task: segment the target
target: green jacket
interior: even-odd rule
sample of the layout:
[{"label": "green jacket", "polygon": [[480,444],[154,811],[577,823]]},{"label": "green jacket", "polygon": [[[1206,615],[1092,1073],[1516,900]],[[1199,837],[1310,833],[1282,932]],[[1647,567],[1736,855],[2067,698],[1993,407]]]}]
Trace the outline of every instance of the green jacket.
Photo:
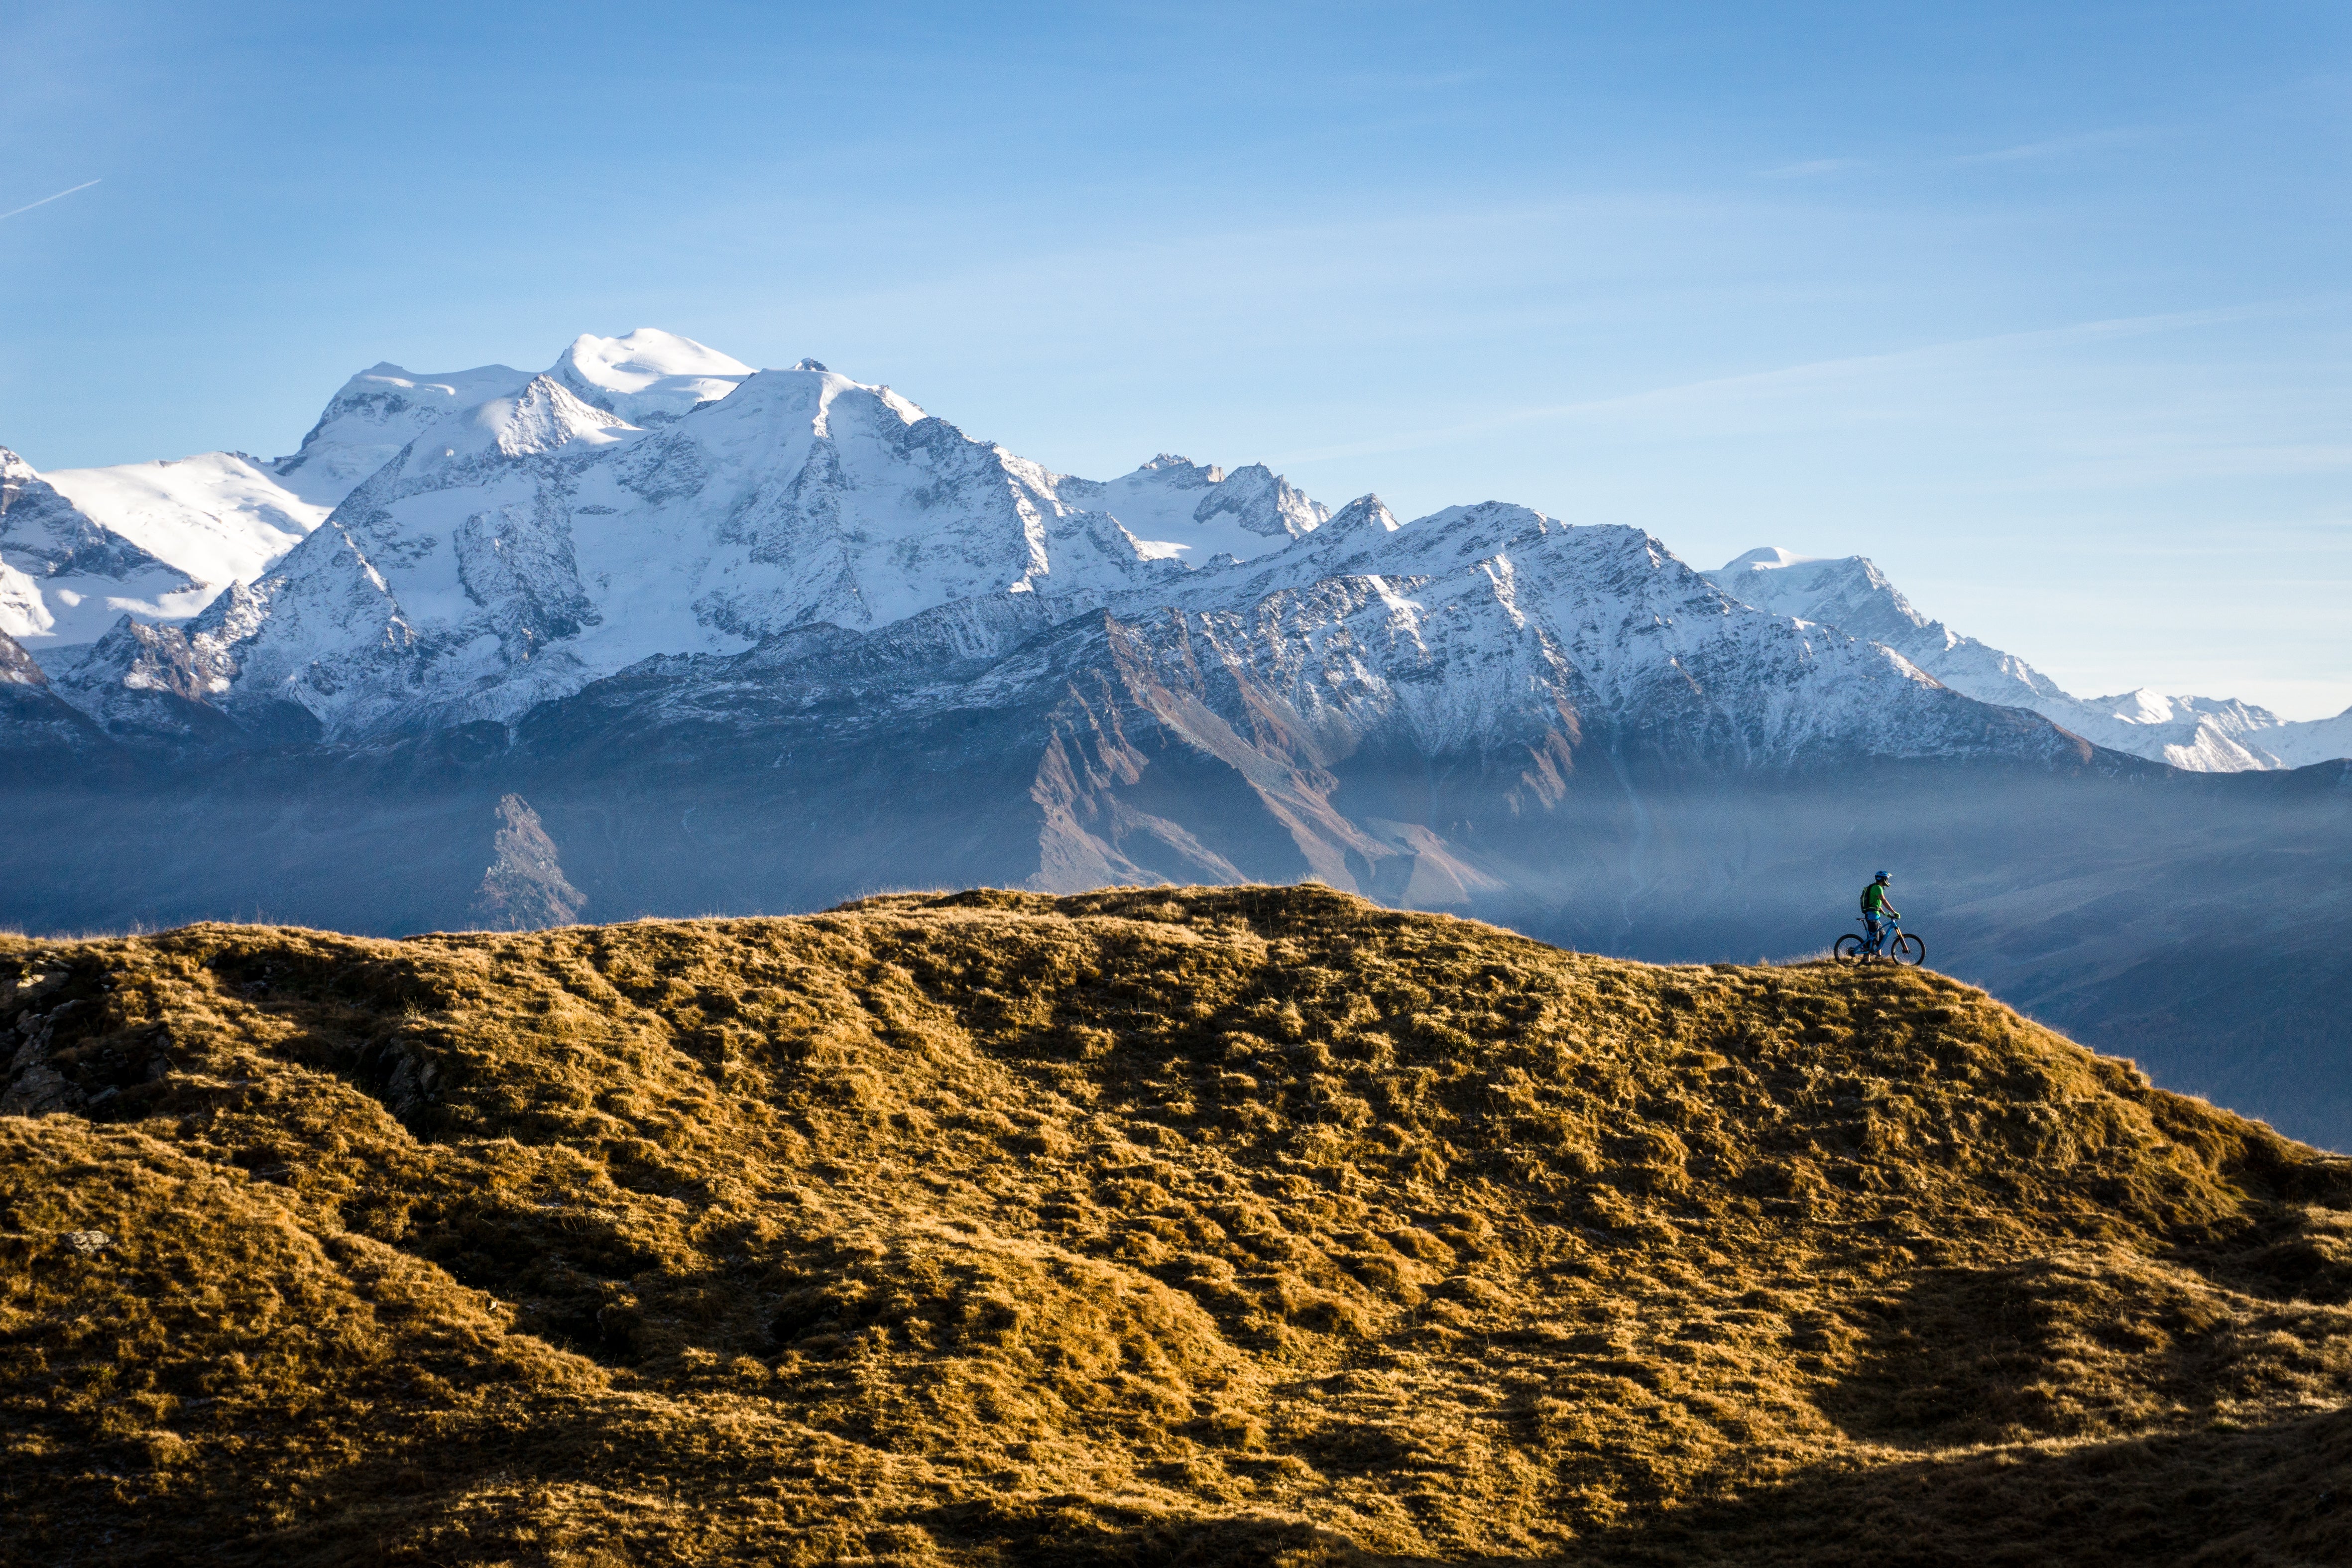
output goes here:
[{"label": "green jacket", "polygon": [[1861,908],[1865,914],[1879,913],[1899,918],[1898,912],[1894,910],[1887,901],[1885,886],[1874,881],[1865,888],[1861,898]]}]

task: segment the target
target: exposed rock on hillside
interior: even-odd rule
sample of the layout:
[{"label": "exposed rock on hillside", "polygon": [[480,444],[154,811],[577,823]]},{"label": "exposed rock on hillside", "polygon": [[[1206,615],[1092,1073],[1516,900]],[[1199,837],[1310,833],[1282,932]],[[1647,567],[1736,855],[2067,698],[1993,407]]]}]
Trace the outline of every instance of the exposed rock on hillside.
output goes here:
[{"label": "exposed rock on hillside", "polygon": [[1658,968],[1574,955],[1464,921],[1395,912],[1319,889],[892,896],[818,916],[380,941],[219,924],[132,939],[0,944],[13,1094],[38,1074],[57,1114],[0,1121],[0,1494],[28,1559],[164,1563],[204,1552],[273,1562],[1323,1562],[1551,1556],[1594,1562],[2094,1562],[2346,1560],[2352,1512],[2334,1503],[2352,1445],[2352,1180],[2342,1164],[2145,1081],[1935,974],[1811,968]]},{"label": "exposed rock on hillside", "polygon": [[492,930],[522,931],[574,923],[585,904],[585,897],[564,878],[554,843],[547,837],[537,813],[520,796],[509,793],[499,800],[497,815],[499,826],[494,838],[495,860],[486,870],[471,910],[479,923]]}]

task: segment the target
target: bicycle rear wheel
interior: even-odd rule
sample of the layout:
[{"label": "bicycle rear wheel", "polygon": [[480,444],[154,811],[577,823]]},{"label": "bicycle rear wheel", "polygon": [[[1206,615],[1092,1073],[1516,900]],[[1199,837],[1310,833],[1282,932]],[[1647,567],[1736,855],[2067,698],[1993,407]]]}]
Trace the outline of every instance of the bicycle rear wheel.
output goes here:
[{"label": "bicycle rear wheel", "polygon": [[1924,962],[1925,950],[1923,939],[1909,933],[1902,933],[1889,944],[1889,955],[1899,963],[1916,966]]},{"label": "bicycle rear wheel", "polygon": [[1849,932],[1837,939],[1832,947],[1832,957],[1840,963],[1857,963],[1862,955],[1864,944],[1863,938],[1856,934]]}]

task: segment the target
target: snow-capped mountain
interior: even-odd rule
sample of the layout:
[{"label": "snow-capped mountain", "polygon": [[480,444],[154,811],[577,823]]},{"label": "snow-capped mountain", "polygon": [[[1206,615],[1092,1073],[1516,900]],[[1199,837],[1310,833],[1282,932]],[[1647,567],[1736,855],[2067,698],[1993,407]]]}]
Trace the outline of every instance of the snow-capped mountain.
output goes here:
[{"label": "snow-capped mountain", "polygon": [[[658,384],[604,400],[656,422],[648,429],[572,391],[589,371],[617,377],[651,337],[641,332],[593,354],[583,339],[551,374],[425,427],[268,574],[221,597],[188,628],[185,689],[228,713],[276,729],[297,709],[330,738],[356,739],[521,716],[649,658],[732,654],[814,625],[866,632],[955,604],[1031,596],[1049,625],[1099,607],[1137,626],[1190,614],[1195,653],[1277,699],[1327,745],[1466,753],[1597,726],[1677,752],[1776,763],[1822,750],[1930,756],[1981,743],[1982,724],[1909,661],[1874,642],[1750,609],[1696,574],[1638,529],[1569,526],[1523,508],[1489,503],[1402,524],[1370,496],[1334,514],[1259,465],[1227,472],[1165,455],[1110,482],[1076,479],[966,435],[889,390],[852,381],[812,362],[676,393],[668,407],[647,407]],[[60,689],[92,704],[157,650],[121,639],[57,673]]]},{"label": "snow-capped mountain", "polygon": [[[869,628],[958,598],[1003,594],[1101,592],[1183,569],[1154,557],[1110,517],[1064,506],[1048,471],[929,416],[904,398],[803,363],[748,377],[731,395],[646,430],[583,401],[551,374],[431,426],[346,500],[327,524],[239,600],[257,609],[254,633],[238,643],[233,702],[295,702],[336,735],[489,718],[506,720],[651,655],[744,650],[763,637],[814,622]],[[237,610],[225,599],[197,623],[202,633]]]},{"label": "snow-capped mountain", "polygon": [[[2327,752],[2334,738],[2241,705],[2151,697],[2079,702],[2024,662],[1920,615],[1871,563],[1759,551],[1701,576],[1638,529],[1569,525],[1522,508],[1490,502],[1402,523],[1371,496],[1333,513],[1261,464],[1227,470],[1166,453],[1114,480],[1064,476],[813,362],[761,373],[690,339],[642,328],[621,337],[581,336],[536,377],[500,365],[430,377],[381,363],[344,384],[294,456],[266,465],[232,455],[74,473],[53,486],[16,464],[13,559],[0,590],[14,635],[40,647],[58,693],[127,736],[214,735],[216,717],[248,733],[357,740],[521,717],[649,659],[736,657],[813,626],[866,634],[956,605],[960,654],[1009,655],[1022,637],[1097,609],[1134,628],[1190,616],[1196,649],[1336,744],[1450,752],[1594,729],[1735,763],[1777,765],[1822,750],[1893,756],[2016,749],[2023,733],[1949,705],[1951,695],[2035,711],[2095,743],[2192,769],[2276,767],[2294,748]],[[120,593],[74,587],[103,569]],[[1036,614],[983,608],[1027,597]],[[176,700],[212,716],[169,716]]]},{"label": "snow-capped mountain", "polygon": [[1758,608],[1835,627],[1892,647],[1946,685],[1985,702],[2027,708],[2103,747],[2196,772],[2231,772],[2298,767],[2352,754],[2352,710],[2330,720],[2292,721],[2242,700],[2163,695],[2146,689],[2114,696],[2078,699],[2019,658],[1965,637],[1920,613],[1866,557],[1811,558],[1772,546],[1748,552],[1706,575],[1726,592]]},{"label": "snow-capped mountain", "polygon": [[[92,525],[134,548],[138,560],[121,556],[124,575],[107,570],[85,551],[79,569],[0,575],[0,626],[38,649],[95,643],[126,613],[170,623],[192,617],[229,584],[257,580],[319,526],[353,488],[395,458],[426,427],[523,389],[531,374],[496,364],[455,373],[421,374],[384,362],[353,376],[334,395],[295,453],[271,460],[233,452],[35,474],[12,453],[7,483],[22,488],[29,479],[52,489]],[[643,329],[614,339],[584,335],[570,345],[547,374],[590,405],[639,424],[658,424],[730,392],[751,371],[722,353],[675,334]]]},{"label": "snow-capped mountain", "polygon": [[1181,456],[1163,453],[1118,479],[1101,482],[1062,477],[1055,481],[1055,495],[1066,506],[1111,513],[1144,542],[1148,554],[1171,556],[1197,568],[1222,554],[1243,560],[1279,548],[1328,521],[1329,511],[1260,463],[1227,473],[1217,466],[1200,466]]}]

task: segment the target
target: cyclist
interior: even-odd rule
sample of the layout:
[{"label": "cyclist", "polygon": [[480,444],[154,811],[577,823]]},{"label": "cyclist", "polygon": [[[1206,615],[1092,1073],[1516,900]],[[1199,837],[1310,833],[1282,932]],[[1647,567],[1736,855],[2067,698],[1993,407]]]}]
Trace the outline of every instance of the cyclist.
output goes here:
[{"label": "cyclist", "polygon": [[1867,934],[1866,952],[1873,956],[1879,955],[1883,938],[1883,921],[1900,919],[1899,912],[1892,908],[1887,900],[1887,889],[1891,879],[1888,872],[1881,868],[1861,895],[1861,910]]}]

